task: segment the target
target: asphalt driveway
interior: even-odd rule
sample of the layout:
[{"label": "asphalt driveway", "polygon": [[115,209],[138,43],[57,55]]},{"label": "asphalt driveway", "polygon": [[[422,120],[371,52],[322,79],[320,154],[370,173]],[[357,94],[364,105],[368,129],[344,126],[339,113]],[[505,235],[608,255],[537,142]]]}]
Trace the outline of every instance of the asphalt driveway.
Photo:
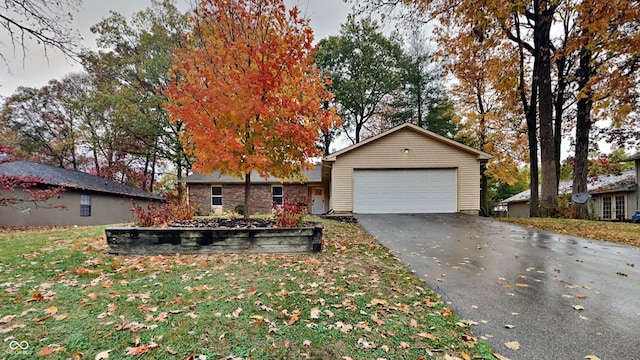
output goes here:
[{"label": "asphalt driveway", "polygon": [[[358,222],[382,244],[391,250],[450,305],[461,318],[478,323],[472,327],[475,334],[484,339],[500,354],[511,359],[584,359],[594,355],[601,359],[640,359],[640,248],[603,242],[546,232],[484,218],[459,214],[386,215],[357,215]],[[515,342],[520,345],[518,350],[509,349],[505,343],[515,346]]]}]

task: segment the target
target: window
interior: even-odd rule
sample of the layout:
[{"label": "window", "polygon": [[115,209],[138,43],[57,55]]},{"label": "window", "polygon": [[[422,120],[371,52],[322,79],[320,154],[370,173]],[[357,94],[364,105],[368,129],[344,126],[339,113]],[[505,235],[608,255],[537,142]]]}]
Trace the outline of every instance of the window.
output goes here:
[{"label": "window", "polygon": [[615,211],[616,219],[621,220],[625,218],[625,197],[623,196],[616,196],[615,199]]},{"label": "window", "polygon": [[282,205],[283,203],[283,186],[273,186],[272,189],[272,201],[274,205]]},{"label": "window", "polygon": [[80,216],[83,217],[87,217],[91,216],[91,195],[87,195],[81,194],[80,197]]},{"label": "window", "polygon": [[612,213],[612,206],[611,197],[603,197],[602,202],[602,218],[605,219],[611,219]]},{"label": "window", "polygon": [[222,186],[212,186],[211,191],[212,203],[211,201],[212,206],[221,206],[222,204]]}]

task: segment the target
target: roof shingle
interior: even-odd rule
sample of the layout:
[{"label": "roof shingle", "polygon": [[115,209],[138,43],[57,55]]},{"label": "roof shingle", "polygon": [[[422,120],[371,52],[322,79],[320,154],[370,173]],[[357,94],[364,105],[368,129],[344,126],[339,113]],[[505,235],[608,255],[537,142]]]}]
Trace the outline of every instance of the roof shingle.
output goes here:
[{"label": "roof shingle", "polygon": [[44,184],[68,188],[93,191],[148,199],[163,199],[159,195],[133,188],[120,183],[83,172],[50,166],[27,161],[18,160],[0,163],[0,175],[24,177],[37,177],[41,179]]}]

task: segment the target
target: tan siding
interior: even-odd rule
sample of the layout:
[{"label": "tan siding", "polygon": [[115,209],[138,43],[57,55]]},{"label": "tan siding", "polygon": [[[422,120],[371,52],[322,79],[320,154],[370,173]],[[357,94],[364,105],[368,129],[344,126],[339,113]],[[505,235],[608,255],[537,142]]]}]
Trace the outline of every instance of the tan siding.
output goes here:
[{"label": "tan siding", "polygon": [[[479,202],[480,190],[480,168],[476,155],[454,148],[447,144],[432,139],[409,129],[403,129],[359,148],[338,156],[332,168],[332,192],[331,196],[333,210],[337,212],[351,212],[353,208],[353,169],[432,168],[456,168],[458,175],[458,197],[457,211],[477,211],[480,206]],[[406,148],[410,149],[408,155],[402,151]]]}]

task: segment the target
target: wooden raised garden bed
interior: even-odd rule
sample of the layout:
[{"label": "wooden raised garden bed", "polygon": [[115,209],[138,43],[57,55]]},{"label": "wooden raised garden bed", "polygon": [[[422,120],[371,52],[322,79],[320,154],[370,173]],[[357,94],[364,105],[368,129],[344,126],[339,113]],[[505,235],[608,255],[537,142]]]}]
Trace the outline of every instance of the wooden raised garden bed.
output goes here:
[{"label": "wooden raised garden bed", "polygon": [[313,226],[297,228],[284,228],[262,227],[247,228],[195,227],[174,227],[164,228],[142,227],[110,227],[105,229],[109,253],[114,254],[148,255],[153,254],[196,254],[219,253],[303,253],[320,252],[322,247],[322,224],[318,223]]}]

